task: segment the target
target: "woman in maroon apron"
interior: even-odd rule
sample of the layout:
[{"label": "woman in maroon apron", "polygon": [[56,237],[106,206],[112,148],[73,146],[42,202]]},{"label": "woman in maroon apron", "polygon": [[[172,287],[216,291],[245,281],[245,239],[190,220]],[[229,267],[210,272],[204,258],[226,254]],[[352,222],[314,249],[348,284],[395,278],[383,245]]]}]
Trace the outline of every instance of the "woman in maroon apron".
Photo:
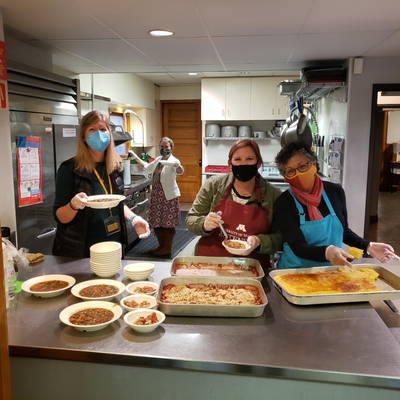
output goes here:
[{"label": "woman in maroon apron", "polygon": [[228,175],[213,177],[207,180],[200,190],[186,218],[186,224],[189,230],[201,237],[195,251],[196,255],[205,256],[233,257],[222,245],[224,237],[219,225],[223,225],[230,239],[245,240],[250,246],[244,256],[259,260],[264,269],[270,267],[270,255],[281,249],[283,239],[271,223],[273,212],[273,203],[280,194],[280,190],[269,183],[259,175],[258,170],[263,161],[258,145],[254,140],[243,139],[234,143],[229,153],[228,161],[231,171]]}]

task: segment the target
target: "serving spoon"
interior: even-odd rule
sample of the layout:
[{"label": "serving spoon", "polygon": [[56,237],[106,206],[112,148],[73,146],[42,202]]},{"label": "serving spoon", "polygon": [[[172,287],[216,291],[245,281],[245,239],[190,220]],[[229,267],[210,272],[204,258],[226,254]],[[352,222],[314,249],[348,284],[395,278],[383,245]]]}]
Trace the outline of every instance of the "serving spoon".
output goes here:
[{"label": "serving spoon", "polygon": [[221,223],[218,223],[219,226],[221,230],[225,237],[225,239],[228,239],[228,235],[226,231]]}]

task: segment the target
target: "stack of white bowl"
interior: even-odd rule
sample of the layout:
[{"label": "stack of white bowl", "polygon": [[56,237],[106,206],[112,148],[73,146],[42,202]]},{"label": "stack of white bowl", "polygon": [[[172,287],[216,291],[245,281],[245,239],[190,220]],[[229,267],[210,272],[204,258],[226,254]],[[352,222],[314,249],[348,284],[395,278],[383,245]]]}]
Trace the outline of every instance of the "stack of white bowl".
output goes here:
[{"label": "stack of white bowl", "polygon": [[90,267],[93,272],[98,276],[104,278],[111,278],[121,269],[122,247],[119,242],[114,242],[110,241],[108,242],[101,242],[91,246],[90,249]]}]

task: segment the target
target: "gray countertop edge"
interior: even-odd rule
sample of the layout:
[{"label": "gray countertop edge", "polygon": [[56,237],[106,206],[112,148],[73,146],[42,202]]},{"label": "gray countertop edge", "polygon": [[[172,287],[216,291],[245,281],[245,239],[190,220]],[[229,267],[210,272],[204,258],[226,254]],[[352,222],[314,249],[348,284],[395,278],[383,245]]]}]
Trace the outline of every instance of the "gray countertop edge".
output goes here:
[{"label": "gray countertop edge", "polygon": [[137,355],[117,354],[67,349],[54,349],[42,347],[24,346],[9,345],[10,357],[17,357],[38,358],[71,361],[120,365],[155,368],[164,368],[179,369],[188,371],[209,372],[214,372],[228,374],[248,375],[253,377],[266,378],[278,378],[325,383],[336,383],[367,387],[390,389],[400,389],[400,379],[386,376],[364,375],[330,371],[323,371],[285,367],[260,366],[243,364],[235,364],[216,362],[189,360],[160,357],[150,357]]}]

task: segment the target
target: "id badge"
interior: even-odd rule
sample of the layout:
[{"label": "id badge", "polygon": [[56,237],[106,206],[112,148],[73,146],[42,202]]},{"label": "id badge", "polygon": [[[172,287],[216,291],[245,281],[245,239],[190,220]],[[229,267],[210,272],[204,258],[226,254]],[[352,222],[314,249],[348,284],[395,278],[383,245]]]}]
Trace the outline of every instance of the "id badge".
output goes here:
[{"label": "id badge", "polygon": [[105,226],[107,236],[109,236],[113,234],[121,231],[121,228],[118,216],[110,216],[110,217],[106,219],[103,221]]}]

